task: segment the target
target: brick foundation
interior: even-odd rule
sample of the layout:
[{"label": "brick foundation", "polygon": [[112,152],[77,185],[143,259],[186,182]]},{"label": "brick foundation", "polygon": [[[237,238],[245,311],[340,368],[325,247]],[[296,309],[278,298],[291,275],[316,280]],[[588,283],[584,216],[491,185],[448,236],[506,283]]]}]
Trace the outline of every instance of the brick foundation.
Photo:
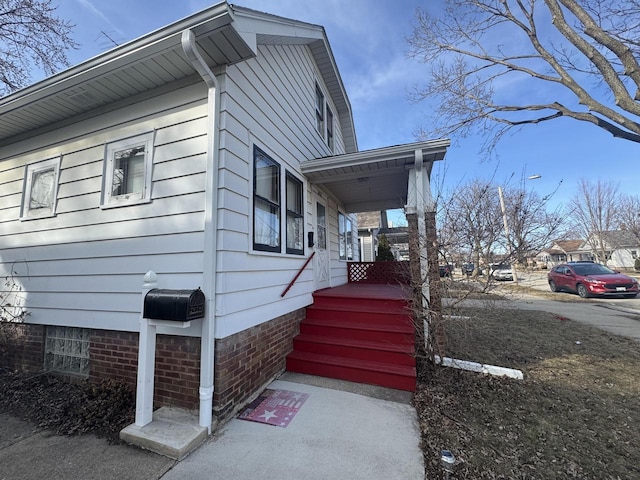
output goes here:
[{"label": "brick foundation", "polygon": [[299,333],[299,324],[305,315],[305,308],[296,311],[223,339],[216,340],[216,356],[214,400],[214,415],[222,420],[232,415],[239,405],[278,374],[285,370],[287,354],[292,350],[292,338]]},{"label": "brick foundation", "polygon": [[45,327],[41,325],[37,325],[11,322],[0,322],[0,367],[12,370],[27,372],[37,372],[41,371],[43,367],[44,349],[44,337]]},{"label": "brick foundation", "polygon": [[[250,396],[285,369],[285,357],[292,349],[292,339],[299,331],[299,323],[304,318],[305,310],[301,309],[226,338],[215,340],[215,372],[214,415],[223,421],[233,414]],[[156,339],[156,355],[154,389],[154,407],[171,406],[192,409],[199,408],[200,363],[201,339],[197,337],[158,335]],[[89,381],[96,384],[106,379],[124,382],[135,392],[137,381],[138,343],[138,333],[102,330],[92,330],[90,344],[90,366]],[[46,326],[27,324],[0,324],[0,367],[28,372],[37,372],[43,369]]]}]

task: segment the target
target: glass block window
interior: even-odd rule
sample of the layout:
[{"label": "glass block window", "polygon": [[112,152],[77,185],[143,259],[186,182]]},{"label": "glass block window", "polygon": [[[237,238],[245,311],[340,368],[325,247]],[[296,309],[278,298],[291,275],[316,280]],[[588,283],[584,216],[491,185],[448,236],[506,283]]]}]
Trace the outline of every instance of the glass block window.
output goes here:
[{"label": "glass block window", "polygon": [[47,326],[45,346],[45,369],[53,371],[80,375],[85,376],[89,376],[89,361],[90,329],[59,326]]}]

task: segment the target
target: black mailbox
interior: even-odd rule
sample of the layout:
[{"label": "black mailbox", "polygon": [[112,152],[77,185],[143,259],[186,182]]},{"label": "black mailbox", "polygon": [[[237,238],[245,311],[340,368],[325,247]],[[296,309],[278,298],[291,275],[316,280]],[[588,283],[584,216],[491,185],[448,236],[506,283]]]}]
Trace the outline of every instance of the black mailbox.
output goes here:
[{"label": "black mailbox", "polygon": [[144,300],[143,317],[149,319],[185,322],[196,319],[203,318],[205,314],[205,295],[199,288],[195,290],[186,290],[152,289],[147,293]]}]

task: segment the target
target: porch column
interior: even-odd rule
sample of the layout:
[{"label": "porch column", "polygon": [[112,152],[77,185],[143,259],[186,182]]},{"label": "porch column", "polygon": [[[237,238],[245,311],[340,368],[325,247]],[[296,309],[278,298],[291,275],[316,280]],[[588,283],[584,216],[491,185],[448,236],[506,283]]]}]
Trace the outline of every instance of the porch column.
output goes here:
[{"label": "porch column", "polygon": [[[424,164],[422,150],[415,150],[415,163],[409,172],[409,178],[407,204],[405,208],[410,232],[410,258],[413,265],[412,270],[412,280],[414,284],[414,294],[416,298],[416,308],[421,311],[420,318],[424,318],[424,325],[418,325],[417,336],[424,338],[424,345],[419,346],[419,353],[432,354],[436,350],[441,356],[445,345],[445,339],[442,321],[442,307],[438,269],[437,242],[435,216],[435,206],[431,194],[428,167]],[[431,340],[435,340],[435,345],[431,344]]]}]

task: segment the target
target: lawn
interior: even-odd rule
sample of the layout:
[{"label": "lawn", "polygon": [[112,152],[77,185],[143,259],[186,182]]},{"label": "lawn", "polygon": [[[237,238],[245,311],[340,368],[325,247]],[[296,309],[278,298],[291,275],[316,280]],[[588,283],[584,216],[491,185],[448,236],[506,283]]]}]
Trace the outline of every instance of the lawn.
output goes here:
[{"label": "lawn", "polygon": [[457,459],[452,479],[640,479],[640,344],[548,313],[499,309],[494,306],[487,309],[455,312],[472,317],[447,320],[448,356],[522,370],[525,380],[511,380],[446,368],[430,366],[421,371],[415,401],[420,423],[427,475],[430,480],[444,478],[439,460],[441,449],[451,450]]}]

